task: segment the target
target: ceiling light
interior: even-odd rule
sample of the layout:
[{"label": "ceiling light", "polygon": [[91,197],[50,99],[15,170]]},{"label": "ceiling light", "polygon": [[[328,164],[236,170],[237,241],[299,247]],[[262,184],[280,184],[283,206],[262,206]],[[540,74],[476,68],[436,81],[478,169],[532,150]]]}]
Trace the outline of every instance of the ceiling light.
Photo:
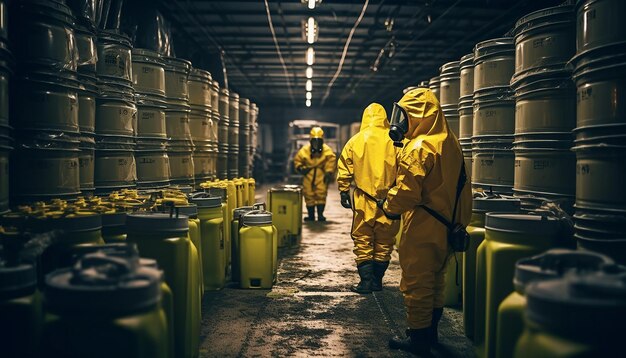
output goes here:
[{"label": "ceiling light", "polygon": [[307,99],[305,103],[306,105],[306,107],[311,107],[311,100]]},{"label": "ceiling light", "polygon": [[308,68],[307,66],[306,73],[306,77],[307,79],[311,79],[313,76],[313,68],[309,66]]},{"label": "ceiling light", "polygon": [[306,39],[309,44],[313,44],[316,40],[318,35],[318,30],[317,23],[313,17],[309,17],[305,25],[305,29]]},{"label": "ceiling light", "polygon": [[311,100],[312,98],[312,93],[310,92],[306,92],[306,98],[307,100]]},{"label": "ceiling light", "polygon": [[314,9],[316,4],[316,0],[308,0],[308,8],[312,10],[313,9]]},{"label": "ceiling light", "polygon": [[306,91],[312,91],[312,80],[308,79],[306,82],[306,83],[305,87]]},{"label": "ceiling light", "polygon": [[306,53],[306,64],[310,66],[314,64],[315,58],[315,52],[313,48],[314,47],[309,47]]},{"label": "ceiling light", "polygon": [[318,5],[323,1],[321,0],[301,0],[302,5],[303,4],[306,4],[309,9],[313,10]]}]

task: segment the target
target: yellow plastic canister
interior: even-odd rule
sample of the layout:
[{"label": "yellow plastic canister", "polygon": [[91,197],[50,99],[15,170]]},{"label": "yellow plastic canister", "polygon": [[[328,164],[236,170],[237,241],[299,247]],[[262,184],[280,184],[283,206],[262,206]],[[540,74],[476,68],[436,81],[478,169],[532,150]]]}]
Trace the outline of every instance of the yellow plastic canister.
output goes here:
[{"label": "yellow plastic canister", "polygon": [[299,227],[297,218],[301,216],[301,212],[298,212],[300,200],[300,193],[298,189],[281,186],[268,189],[268,198],[269,210],[273,215],[273,222],[278,232],[278,247],[287,247],[296,245]]},{"label": "yellow plastic canister", "polygon": [[202,240],[200,227],[201,227],[200,219],[198,217],[198,209],[196,204],[189,204],[182,206],[176,206],[176,207],[180,214],[187,216],[189,219],[189,237],[191,241],[195,247],[199,265],[199,277],[202,278],[199,282],[200,284],[200,291],[203,295],[204,291],[204,280],[202,254]]},{"label": "yellow plastic canister", "polygon": [[[476,308],[482,312],[478,316],[484,316],[484,305],[475,306],[476,284],[476,255],[479,245],[483,242],[485,231],[484,227],[485,221],[485,216],[487,212],[519,212],[520,208],[520,201],[517,199],[510,199],[498,197],[483,197],[473,199],[473,213],[467,231],[470,236],[470,241],[468,249],[463,255],[463,319],[465,335],[470,338],[474,338],[474,329],[476,313]],[[477,336],[482,337],[480,333]]]},{"label": "yellow plastic canister", "polygon": [[272,225],[272,213],[264,211],[252,211],[243,215],[240,219],[241,220],[239,232],[241,269],[240,274],[240,288],[261,288],[268,289],[272,287],[275,278],[274,269],[274,240],[275,230]]},{"label": "yellow plastic canister", "polygon": [[240,242],[239,238],[240,218],[247,213],[256,209],[252,206],[245,206],[247,207],[236,208],[233,213],[233,219],[231,222],[231,250],[232,254],[231,261],[231,280],[234,282],[240,282],[241,278],[240,261]]},{"label": "yellow plastic canister", "polygon": [[254,178],[249,178],[247,179],[248,183],[248,203],[251,205],[256,202],[256,182]]},{"label": "yellow plastic canister", "polygon": [[224,218],[226,215],[226,205],[222,204],[221,197],[209,196],[205,193],[198,193],[191,198],[192,202],[197,205],[200,224],[203,270],[205,290],[218,290],[224,287],[225,283],[225,271],[226,264],[225,249],[226,243],[225,239]]},{"label": "yellow plastic canister", "polygon": [[496,335],[496,358],[507,358],[513,356],[516,344],[524,329],[524,310],[526,306],[525,287],[532,282],[549,280],[559,278],[567,274],[599,271],[605,265],[614,264],[613,260],[606,256],[594,253],[564,249],[553,249],[539,255],[529,258],[519,260],[516,264],[514,281],[515,291],[506,297],[499,306]]},{"label": "yellow plastic canister", "polygon": [[135,213],[127,215],[127,241],[136,243],[142,256],[155,259],[164,273],[165,279],[171,289],[174,296],[174,319],[175,335],[174,342],[176,357],[197,357],[199,353],[199,340],[201,315],[197,301],[200,296],[199,290],[197,261],[193,260],[192,250],[193,246],[189,237],[189,219],[183,215],[176,216],[164,213]]},{"label": "yellow plastic canister", "polygon": [[[478,357],[495,357],[495,336],[497,320],[497,309],[504,298],[513,291],[514,262],[520,259],[534,255],[554,247],[559,237],[561,224],[557,218],[547,216],[511,213],[487,213],[485,221],[485,238],[479,247],[477,253],[477,276],[476,305],[485,305],[484,315],[475,316],[475,339]],[[484,340],[479,337],[478,331],[483,331]]]},{"label": "yellow plastic canister", "polygon": [[[135,271],[128,260],[98,253],[86,255],[73,267],[58,270],[46,277],[46,287],[44,295],[47,314],[43,329],[41,349],[46,355],[62,357],[92,356],[96,351],[99,356],[153,358],[151,357],[167,358],[169,353],[166,316],[160,305],[161,293],[157,274],[148,274]],[[150,269],[144,268],[144,272]]]}]

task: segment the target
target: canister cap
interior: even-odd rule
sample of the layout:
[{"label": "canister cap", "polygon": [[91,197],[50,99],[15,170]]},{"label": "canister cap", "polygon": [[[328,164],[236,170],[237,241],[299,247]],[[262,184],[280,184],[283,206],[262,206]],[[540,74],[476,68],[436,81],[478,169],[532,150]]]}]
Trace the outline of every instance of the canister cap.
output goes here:
[{"label": "canister cap", "polygon": [[241,218],[243,225],[250,226],[255,226],[272,225],[272,213],[265,211],[252,211],[244,214]]},{"label": "canister cap", "polygon": [[195,204],[187,204],[189,205],[181,206],[177,206],[175,207],[179,210],[179,214],[185,215],[191,218],[194,218],[198,216],[198,206]]},{"label": "canister cap", "polygon": [[187,232],[189,228],[188,223],[188,217],[185,215],[171,216],[167,213],[151,213],[138,213],[128,214],[126,222],[127,229],[129,232],[150,233],[157,233],[161,232],[174,233],[183,233]]},{"label": "canister cap", "polygon": [[33,265],[27,264],[21,264],[21,265],[10,267],[0,267],[0,300],[9,299],[26,296],[32,294],[35,290],[37,282],[36,275],[36,271]]},{"label": "canister cap", "polygon": [[553,235],[558,233],[561,227],[559,219],[551,216],[541,215],[536,215],[513,213],[492,213],[486,213],[485,228],[490,230],[517,233],[523,233],[547,235]]},{"label": "canister cap", "polygon": [[520,210],[521,203],[519,199],[506,198],[498,197],[482,197],[473,199],[473,212],[476,213],[499,212],[506,212],[510,213],[515,212]]},{"label": "canister cap", "polygon": [[254,207],[252,206],[243,206],[245,207],[240,207],[233,210],[233,218],[234,220],[238,220],[240,217],[246,213],[254,210]]},{"label": "canister cap", "polygon": [[526,287],[527,307],[527,318],[532,321],[552,331],[583,339],[585,341],[599,337],[605,339],[622,335],[623,322],[626,321],[626,272],[624,267],[616,265],[605,265],[601,270],[591,273],[572,273],[558,279],[532,282]]},{"label": "canister cap", "polygon": [[46,305],[49,310],[56,313],[70,315],[94,314],[117,315],[125,315],[155,307],[159,302],[161,296],[159,274],[148,274],[145,267],[140,271],[134,270],[131,262],[124,258],[108,256],[103,253],[95,253],[84,256],[72,268],[57,270],[46,276],[44,296]]},{"label": "canister cap", "polygon": [[199,192],[191,195],[190,199],[193,203],[197,205],[198,208],[213,208],[220,207],[222,203],[222,198],[218,196],[213,196],[209,193],[203,192]]},{"label": "canister cap", "polygon": [[532,257],[519,260],[516,264],[515,276],[513,281],[517,291],[524,292],[525,287],[531,282],[539,280],[544,280],[562,277],[567,273],[573,271],[580,274],[587,272],[599,271],[605,265],[614,264],[614,261],[607,256],[592,252],[578,251],[563,249],[551,249],[539,255]]},{"label": "canister cap", "polygon": [[73,264],[74,263],[80,260],[84,256],[95,253],[101,253],[108,256],[119,257],[128,260],[135,268],[139,263],[139,254],[137,246],[135,243],[125,242],[127,243],[115,243],[99,245],[84,245],[73,247],[71,250]]}]

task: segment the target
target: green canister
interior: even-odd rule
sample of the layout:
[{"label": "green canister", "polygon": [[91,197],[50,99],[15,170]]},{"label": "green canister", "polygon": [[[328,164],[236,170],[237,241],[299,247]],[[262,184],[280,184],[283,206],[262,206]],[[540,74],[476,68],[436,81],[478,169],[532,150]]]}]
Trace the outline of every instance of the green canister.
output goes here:
[{"label": "green canister", "polygon": [[127,241],[136,243],[140,252],[143,257],[155,259],[164,273],[165,279],[171,289],[174,296],[174,321],[175,335],[174,340],[176,357],[197,357],[199,353],[199,339],[201,314],[199,308],[199,282],[197,262],[193,256],[193,245],[189,237],[189,221],[187,216],[162,213],[136,213],[127,215]]},{"label": "green canister", "polygon": [[225,243],[224,217],[226,217],[226,207],[222,202],[222,198],[209,196],[205,193],[197,193],[191,197],[191,201],[198,206],[198,217],[200,224],[203,269],[205,290],[218,290],[223,288],[225,284]]},{"label": "green canister", "polygon": [[595,253],[562,249],[553,249],[539,255],[529,258],[519,260],[516,264],[514,281],[515,291],[505,298],[499,306],[496,335],[496,357],[501,358],[513,357],[516,344],[523,331],[524,325],[524,310],[526,306],[525,287],[532,282],[540,281],[558,278],[573,272],[580,274],[598,271],[605,265],[614,264],[613,260],[606,256]]},{"label": "green canister", "polygon": [[568,275],[559,279],[534,282],[526,287],[527,306],[525,313],[525,329],[515,348],[514,358],[534,357],[532,358],[617,357],[623,356],[623,326],[626,319],[626,274],[621,266],[607,265],[600,271],[589,274],[580,274]]},{"label": "green canister", "polygon": [[156,273],[151,274],[135,271],[129,260],[97,253],[84,256],[73,267],[57,270],[46,277],[44,296],[44,302],[47,313],[43,329],[41,351],[50,356],[59,357],[85,357],[89,356],[112,357],[152,357],[166,358],[168,353],[167,324],[165,314],[159,303],[161,298],[160,282]]}]

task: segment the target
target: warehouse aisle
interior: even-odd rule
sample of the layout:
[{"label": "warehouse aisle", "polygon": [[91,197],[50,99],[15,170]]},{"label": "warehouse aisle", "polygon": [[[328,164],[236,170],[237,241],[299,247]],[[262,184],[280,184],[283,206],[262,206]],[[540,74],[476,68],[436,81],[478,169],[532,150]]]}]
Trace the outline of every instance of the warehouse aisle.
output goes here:
[{"label": "warehouse aisle", "polygon": [[[385,290],[371,295],[362,296],[349,291],[349,287],[357,278],[354,268],[351,239],[349,233],[352,214],[339,205],[339,196],[335,186],[330,189],[326,213],[327,223],[304,223],[303,238],[300,248],[281,251],[278,282],[272,290],[245,290],[230,288],[205,294],[203,307],[201,357],[300,356],[322,356],[403,357],[408,356],[401,352],[388,350],[387,341],[392,335],[404,332],[404,312],[401,295],[398,290],[400,271],[396,252],[385,280]],[[463,336],[460,312],[448,309],[441,324],[443,346],[434,354],[439,357],[468,357],[473,355],[470,342]],[[265,196],[265,188],[260,188],[257,194]]]}]

